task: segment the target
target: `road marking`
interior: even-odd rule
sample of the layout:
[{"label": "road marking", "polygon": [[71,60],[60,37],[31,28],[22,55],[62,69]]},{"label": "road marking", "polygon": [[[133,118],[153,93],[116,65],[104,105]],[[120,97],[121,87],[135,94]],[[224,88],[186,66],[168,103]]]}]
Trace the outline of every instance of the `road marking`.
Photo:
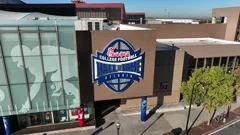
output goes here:
[{"label": "road marking", "polygon": [[209,134],[210,135],[214,134],[232,125],[240,121],[240,117],[238,120],[226,126],[215,131]]}]

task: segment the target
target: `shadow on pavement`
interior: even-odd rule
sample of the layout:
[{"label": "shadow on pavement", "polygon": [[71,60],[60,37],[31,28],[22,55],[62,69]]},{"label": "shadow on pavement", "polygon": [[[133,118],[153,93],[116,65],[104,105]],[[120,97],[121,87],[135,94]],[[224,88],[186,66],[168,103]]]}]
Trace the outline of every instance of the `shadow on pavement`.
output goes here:
[{"label": "shadow on pavement", "polygon": [[149,125],[140,135],[143,135],[155,122],[165,114],[163,113],[161,113],[157,118],[156,120],[152,122],[153,123]]},{"label": "shadow on pavement", "polygon": [[105,127],[104,130],[111,126],[116,122],[114,121],[109,124],[107,124],[109,125]]},{"label": "shadow on pavement", "polygon": [[174,129],[170,132],[165,133],[162,135],[181,135],[182,131],[182,128],[178,127],[180,128],[176,128]]},{"label": "shadow on pavement", "polygon": [[189,132],[195,123],[198,119],[202,113],[204,109],[204,107],[203,107],[196,118],[195,119],[189,128],[188,131]]},{"label": "shadow on pavement", "polygon": [[109,124],[107,124],[109,125],[104,128],[102,128],[102,127],[98,129],[90,135],[97,135],[101,132],[113,125],[115,122],[114,120],[113,122],[112,122]]},{"label": "shadow on pavement", "polygon": [[153,115],[157,112],[155,111],[160,108],[160,106],[156,106],[152,109],[151,109],[147,115],[146,120],[147,120]]},{"label": "shadow on pavement", "polygon": [[180,128],[176,128],[171,131],[174,135],[180,135],[182,131],[182,128],[178,127]]},{"label": "shadow on pavement", "polygon": [[172,132],[165,133],[162,135],[181,135],[182,131],[182,128],[178,127],[180,128],[176,128],[171,131]]},{"label": "shadow on pavement", "polygon": [[91,134],[92,135],[97,135],[104,130],[103,129],[101,126],[100,128],[96,130],[96,131]]},{"label": "shadow on pavement", "polygon": [[179,128],[176,128],[172,130],[171,131],[171,132],[164,133],[163,135],[181,135],[182,131],[182,128],[178,127]]}]

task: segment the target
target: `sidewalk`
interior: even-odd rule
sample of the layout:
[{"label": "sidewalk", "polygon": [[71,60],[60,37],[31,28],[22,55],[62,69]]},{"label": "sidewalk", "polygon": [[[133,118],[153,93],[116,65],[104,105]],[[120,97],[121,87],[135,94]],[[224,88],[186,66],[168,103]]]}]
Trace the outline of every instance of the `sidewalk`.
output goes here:
[{"label": "sidewalk", "polygon": [[[150,115],[149,119],[145,122],[143,124],[140,120],[140,116],[136,109],[131,112],[122,112],[118,110],[115,111],[106,116],[105,119],[106,123],[101,127],[97,129],[92,129],[81,131],[77,129],[69,129],[64,132],[59,132],[55,131],[49,132],[46,134],[50,134],[67,135],[69,134],[74,135],[80,135],[78,134],[85,135],[112,135],[117,134],[117,130],[115,124],[117,120],[121,125],[120,131],[120,135],[161,135],[168,132],[172,131],[174,129],[177,131],[181,132],[181,131],[185,130],[186,123],[187,117],[188,109],[182,109],[185,107],[178,104],[179,105],[174,104],[176,105],[171,105],[163,107],[161,107],[157,109],[155,108],[157,113]],[[189,123],[189,127],[193,124],[192,128],[208,120],[207,119],[208,114],[204,109],[203,111],[201,106],[196,108],[192,108]],[[222,111],[226,111],[228,107],[223,107],[216,112],[216,114],[220,114]],[[232,104],[231,110],[235,110],[235,109],[240,107],[240,105],[236,104]],[[164,111],[169,111],[168,110],[173,112],[166,112]],[[196,119],[198,115],[198,119],[196,121]],[[170,109],[165,109],[168,108]]]}]

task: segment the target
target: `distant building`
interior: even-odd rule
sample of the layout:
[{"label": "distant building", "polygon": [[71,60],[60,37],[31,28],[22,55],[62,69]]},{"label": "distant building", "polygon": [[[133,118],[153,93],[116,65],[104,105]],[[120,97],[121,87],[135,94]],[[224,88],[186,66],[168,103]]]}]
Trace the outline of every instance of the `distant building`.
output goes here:
[{"label": "distant building", "polygon": [[146,21],[148,22],[146,23],[151,24],[169,24],[173,23],[182,24],[199,24],[199,21],[198,21],[191,19],[150,19]]},{"label": "distant building", "polygon": [[128,23],[128,17],[130,20],[134,20],[134,23],[139,24],[140,22],[140,18],[142,18],[142,23],[146,22],[145,21],[145,13],[132,13],[126,14],[125,7],[123,3],[87,3],[83,0],[72,0],[72,3],[68,4],[25,4],[19,0],[1,0],[0,3],[0,9],[2,10],[18,12],[37,12],[54,15],[67,16],[77,16],[80,18],[93,18],[106,19],[111,21],[111,22],[115,24],[124,23]]},{"label": "distant building", "polygon": [[145,24],[146,23],[145,14],[144,12],[128,12],[126,13],[127,19],[127,23],[130,24]]}]

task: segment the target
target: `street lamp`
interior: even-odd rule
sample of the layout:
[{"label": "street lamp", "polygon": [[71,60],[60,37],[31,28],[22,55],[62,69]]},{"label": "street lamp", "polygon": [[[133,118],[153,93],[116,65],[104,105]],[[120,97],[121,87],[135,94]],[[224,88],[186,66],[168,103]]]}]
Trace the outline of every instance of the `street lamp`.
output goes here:
[{"label": "street lamp", "polygon": [[[187,121],[186,125],[185,134],[188,135],[188,125],[190,116],[191,108],[192,101],[193,97],[194,88],[197,83],[195,83],[192,88],[190,100],[189,108],[188,112]],[[205,91],[205,87],[203,85],[202,90]]]},{"label": "street lamp", "polygon": [[119,135],[119,131],[120,127],[121,124],[118,122],[116,123],[117,131],[117,135]]}]

